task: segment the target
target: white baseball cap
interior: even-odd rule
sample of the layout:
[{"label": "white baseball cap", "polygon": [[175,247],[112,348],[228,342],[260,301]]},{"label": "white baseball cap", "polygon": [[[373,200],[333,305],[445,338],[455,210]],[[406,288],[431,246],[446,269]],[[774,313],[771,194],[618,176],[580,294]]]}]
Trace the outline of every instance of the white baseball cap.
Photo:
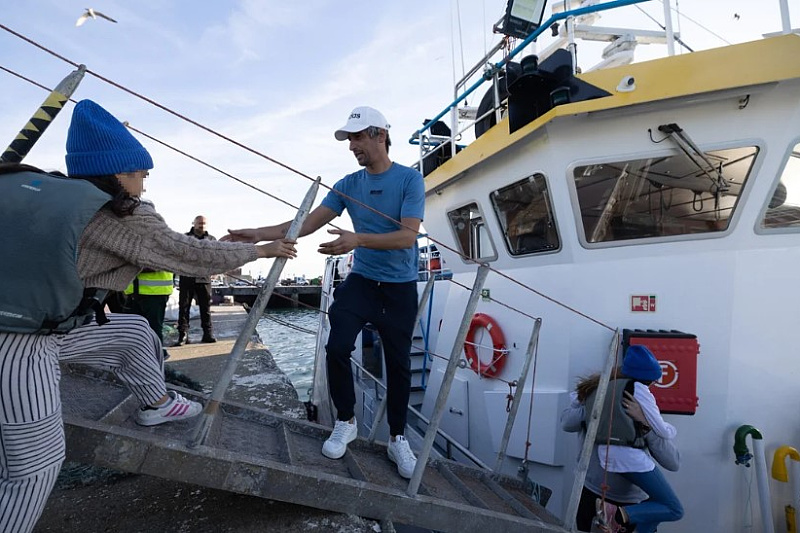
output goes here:
[{"label": "white baseball cap", "polygon": [[372,126],[388,130],[390,127],[384,115],[374,108],[364,106],[354,108],[349,117],[346,124],[335,132],[335,138],[340,141],[347,140],[350,133],[356,133],[364,130]]}]

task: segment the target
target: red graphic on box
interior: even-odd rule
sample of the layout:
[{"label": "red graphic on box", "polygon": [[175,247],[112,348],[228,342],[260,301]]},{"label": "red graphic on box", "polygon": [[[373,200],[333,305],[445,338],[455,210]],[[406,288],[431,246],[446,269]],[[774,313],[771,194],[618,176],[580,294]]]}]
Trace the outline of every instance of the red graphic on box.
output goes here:
[{"label": "red graphic on box", "polygon": [[662,371],[662,377],[654,383],[654,386],[660,388],[670,388],[676,385],[678,381],[679,373],[677,365],[672,361],[660,361],[659,361]]},{"label": "red graphic on box", "polygon": [[633,295],[631,298],[631,312],[656,312],[656,295]]}]

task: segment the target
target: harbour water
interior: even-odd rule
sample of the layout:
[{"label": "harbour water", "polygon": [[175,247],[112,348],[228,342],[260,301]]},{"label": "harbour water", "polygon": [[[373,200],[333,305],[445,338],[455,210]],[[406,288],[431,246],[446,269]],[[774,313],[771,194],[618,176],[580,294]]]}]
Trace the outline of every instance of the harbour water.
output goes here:
[{"label": "harbour water", "polygon": [[264,316],[257,325],[257,332],[263,343],[270,351],[276,363],[292,383],[297,391],[300,401],[307,401],[313,382],[313,375],[316,337],[319,315],[318,311],[306,308],[294,309],[267,309]]}]

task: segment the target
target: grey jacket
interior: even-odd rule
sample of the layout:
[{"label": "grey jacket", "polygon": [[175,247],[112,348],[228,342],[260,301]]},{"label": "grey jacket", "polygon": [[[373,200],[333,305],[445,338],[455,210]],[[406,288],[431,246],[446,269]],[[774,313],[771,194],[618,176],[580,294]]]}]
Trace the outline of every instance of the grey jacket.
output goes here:
[{"label": "grey jacket", "polygon": [[[605,471],[600,464],[596,444],[592,450],[591,456],[584,484],[586,488],[598,494],[603,494],[602,485],[607,484],[606,496],[610,499],[623,503],[636,504],[648,497],[643,491],[619,474]],[[656,462],[664,468],[670,471],[678,471],[680,464],[680,454],[673,439],[663,439],[651,431],[645,435],[646,449]],[[585,406],[574,400],[561,414],[561,426],[564,431],[579,433],[579,447],[582,448],[585,437],[585,429],[583,423],[585,419]]]}]

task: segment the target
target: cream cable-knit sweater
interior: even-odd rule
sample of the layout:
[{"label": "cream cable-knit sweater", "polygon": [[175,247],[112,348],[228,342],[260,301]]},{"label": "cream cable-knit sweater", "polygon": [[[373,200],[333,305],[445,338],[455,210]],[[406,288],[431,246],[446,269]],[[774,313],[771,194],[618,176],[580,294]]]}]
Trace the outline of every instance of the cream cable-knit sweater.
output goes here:
[{"label": "cream cable-knit sweater", "polygon": [[193,276],[207,276],[224,272],[241,266],[258,258],[255,244],[200,240],[171,230],[151,203],[143,201],[130,216],[120,218],[106,208],[99,210],[88,224],[80,239],[77,265],[79,275],[86,287],[123,291],[143,268],[170,271],[178,275]]}]

